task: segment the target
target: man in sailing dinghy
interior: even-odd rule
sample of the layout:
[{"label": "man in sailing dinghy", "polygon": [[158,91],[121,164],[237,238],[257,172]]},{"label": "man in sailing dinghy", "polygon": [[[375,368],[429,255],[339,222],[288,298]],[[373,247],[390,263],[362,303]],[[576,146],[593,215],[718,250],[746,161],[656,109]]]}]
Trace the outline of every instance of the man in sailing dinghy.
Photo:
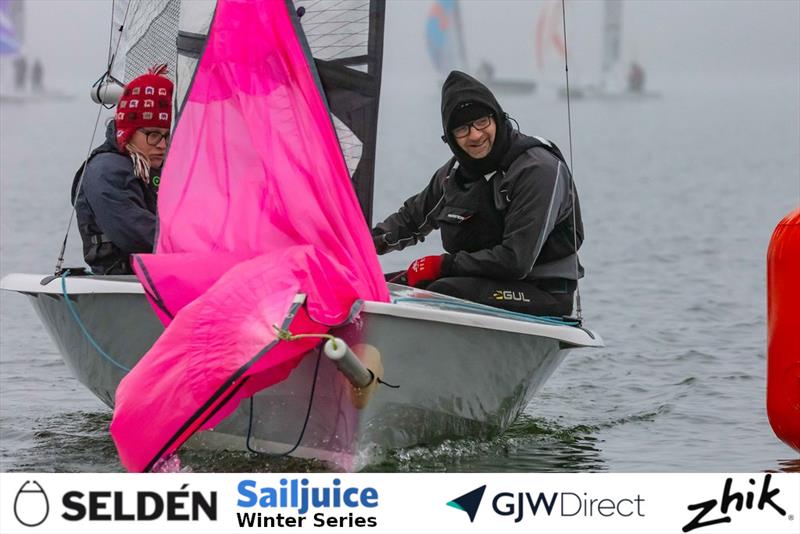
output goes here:
[{"label": "man in sailing dinghy", "polygon": [[518,312],[539,315],[562,316],[571,314],[577,281],[584,273],[576,255],[584,234],[578,200],[569,170],[559,149],[546,139],[527,136],[512,128],[509,118],[488,88],[472,76],[453,70],[443,84],[441,109],[443,137],[455,156],[436,171],[427,187],[373,229],[376,250],[381,254],[417,243],[434,229],[440,229],[446,254],[416,259],[404,274],[408,285]]},{"label": "man in sailing dinghy", "polygon": [[118,104],[114,121],[109,122],[104,143],[93,151],[84,166],[75,175],[72,187],[72,198],[83,243],[84,258],[94,274],[131,274],[130,254],[153,251],[156,227],[156,202],[160,170],[164,160],[171,125],[173,84],[166,76],[166,65],[161,65],[134,79],[127,85]]}]

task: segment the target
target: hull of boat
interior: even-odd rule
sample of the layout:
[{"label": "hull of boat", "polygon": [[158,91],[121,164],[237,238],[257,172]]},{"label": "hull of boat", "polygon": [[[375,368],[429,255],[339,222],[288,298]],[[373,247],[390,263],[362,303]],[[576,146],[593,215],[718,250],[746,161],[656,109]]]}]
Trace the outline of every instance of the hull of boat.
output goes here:
[{"label": "hull of boat", "polygon": [[[357,322],[334,332],[354,346],[360,343],[375,346],[380,353],[385,381],[399,388],[380,386],[364,408],[355,407],[352,388],[330,360],[315,351],[308,353],[286,380],[257,394],[252,401],[245,401],[215,429],[197,434],[187,445],[193,447],[241,450],[246,446],[274,454],[288,451],[300,442],[292,455],[326,460],[345,470],[356,469],[384,450],[433,443],[449,438],[493,435],[507,428],[575,345],[601,346],[602,341],[583,330],[561,326],[549,328],[571,330],[574,337],[535,334],[501,317],[489,318],[477,314],[447,310],[440,300],[400,296],[404,304],[368,303]],[[127,371],[144,355],[163,330],[138,285],[131,281],[84,291],[69,291],[72,312],[60,291],[44,292],[20,291],[29,298],[75,377],[107,405],[113,406],[115,388]],[[89,332],[100,351],[89,340],[81,325]]]}]

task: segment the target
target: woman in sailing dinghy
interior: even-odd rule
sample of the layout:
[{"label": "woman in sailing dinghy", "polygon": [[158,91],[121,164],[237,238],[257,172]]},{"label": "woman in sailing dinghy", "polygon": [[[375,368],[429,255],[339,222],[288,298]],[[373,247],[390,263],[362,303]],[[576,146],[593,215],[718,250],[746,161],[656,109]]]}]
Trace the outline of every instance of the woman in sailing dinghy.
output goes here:
[{"label": "woman in sailing dinghy", "polygon": [[93,150],[84,167],[78,170],[73,181],[72,194],[83,244],[84,258],[94,274],[132,274],[129,257],[132,253],[149,252],[153,250],[156,226],[156,201],[160,170],[164,160],[171,125],[173,84],[166,76],[166,64],[151,68],[147,73],[132,80],[127,86],[118,104],[115,119],[108,125],[105,143]]},{"label": "woman in sailing dinghy", "polygon": [[509,118],[487,87],[467,74],[453,70],[443,84],[441,110],[444,133],[442,137],[455,156],[436,171],[427,187],[373,229],[375,245],[379,254],[402,249],[423,240],[434,229],[441,229],[445,255],[420,258],[413,262],[404,274],[408,285],[522,313],[559,316],[572,314],[573,295],[583,271],[576,255],[583,240],[583,228],[578,200],[569,170],[559,149],[546,139],[527,136],[512,128]]}]

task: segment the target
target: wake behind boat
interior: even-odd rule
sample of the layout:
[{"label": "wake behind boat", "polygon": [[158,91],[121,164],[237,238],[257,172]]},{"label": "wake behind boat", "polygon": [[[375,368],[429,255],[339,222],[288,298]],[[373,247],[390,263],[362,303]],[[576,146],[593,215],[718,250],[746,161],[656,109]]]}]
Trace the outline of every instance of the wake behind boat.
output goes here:
[{"label": "wake behind boat", "polygon": [[[604,346],[596,333],[561,321],[525,316],[391,283],[391,303],[364,302],[360,319],[355,324],[332,331],[353,347],[369,345],[378,348],[386,382],[399,387],[380,386],[364,409],[357,408],[352,397],[353,389],[331,361],[314,350],[306,354],[288,379],[257,394],[212,430],[198,434],[187,446],[240,451],[247,446],[269,453],[280,454],[298,445],[292,455],[325,460],[344,470],[358,469],[376,458],[381,451],[421,444],[432,444],[448,438],[492,436],[507,429],[573,348]],[[133,276],[79,276],[49,277],[31,274],[9,274],[0,283],[0,288],[24,294],[32,304],[74,376],[108,406],[113,408],[117,384],[159,338],[164,328],[147,302],[141,283]]]}]

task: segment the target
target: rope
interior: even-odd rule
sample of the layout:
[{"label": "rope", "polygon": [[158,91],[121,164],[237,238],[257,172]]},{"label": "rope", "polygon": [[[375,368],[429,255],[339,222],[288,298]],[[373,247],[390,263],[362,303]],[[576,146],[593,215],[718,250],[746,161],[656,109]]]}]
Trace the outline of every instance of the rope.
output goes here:
[{"label": "rope", "polygon": [[[250,405],[246,445],[247,450],[253,453],[265,456],[276,458],[284,457],[289,455],[297,449],[302,441],[309,420],[314,398],[318,374],[323,349],[321,345],[318,351],[317,360],[315,365],[314,376],[310,393],[309,398],[307,411],[300,434],[296,442],[292,448],[285,452],[281,453],[270,453],[257,450],[251,446],[253,415],[253,396],[250,397]],[[292,340],[288,338],[294,337],[286,330],[282,330],[273,325],[278,331],[287,333],[289,337],[279,337],[279,339]],[[306,335],[306,337],[314,337],[314,335]],[[325,336],[316,336],[320,338]]]},{"label": "rope", "polygon": [[90,333],[81,320],[66,290],[66,277],[70,274],[70,270],[68,269],[61,274],[61,285],[63,294],[67,308],[83,334],[87,340],[101,356],[113,365],[127,373],[131,368],[126,367],[118,362],[104,351]]},{"label": "rope", "polygon": [[[83,166],[79,180],[76,189],[75,202],[73,203],[65,234],[55,268],[54,274],[58,275],[62,273],[65,252],[72,223],[75,216],[77,200],[80,193],[82,183],[85,175],[87,164],[91,154],[97,129],[99,124],[103,109],[111,109],[99,104],[98,111],[88,149],[85,157]],[[127,20],[128,13],[130,6],[129,2],[126,9],[116,46],[113,54],[110,54],[108,61],[107,70],[95,84],[100,83],[109,74],[115,57],[120,44],[122,35],[121,31]],[[110,34],[109,41],[110,46],[112,38]],[[111,30],[113,33],[113,24]]]},{"label": "rope", "polygon": [[[568,47],[566,19],[565,0],[561,0],[562,12],[562,18],[564,41],[565,70],[567,110],[568,118],[569,153],[570,161],[571,190],[573,206],[572,212],[573,224],[573,241],[575,248],[575,266],[577,275],[579,267],[577,252],[577,237],[576,214],[577,207],[576,202],[577,197],[575,187],[574,174],[572,128],[571,123],[571,108],[569,79],[568,60]],[[582,310],[580,292],[580,284],[578,283],[576,287],[576,314],[578,323],[582,323]]]},{"label": "rope", "polygon": [[287,329],[283,329],[276,324],[273,324],[273,329],[278,339],[284,341],[293,341],[306,338],[319,338],[326,339],[331,341],[335,350],[336,347],[336,337],[330,334],[293,334]]}]

